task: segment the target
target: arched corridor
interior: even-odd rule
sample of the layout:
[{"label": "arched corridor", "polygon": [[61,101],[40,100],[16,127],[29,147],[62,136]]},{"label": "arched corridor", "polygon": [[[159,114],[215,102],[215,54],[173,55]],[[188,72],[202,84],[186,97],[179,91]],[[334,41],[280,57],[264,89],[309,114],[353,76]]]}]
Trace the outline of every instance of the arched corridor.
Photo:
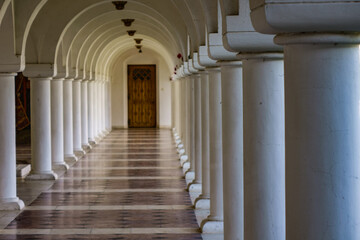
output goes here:
[{"label": "arched corridor", "polygon": [[12,239],[152,239],[257,240],[360,240],[360,49],[360,0],[131,0],[125,1],[103,0],[0,0],[0,238]]}]

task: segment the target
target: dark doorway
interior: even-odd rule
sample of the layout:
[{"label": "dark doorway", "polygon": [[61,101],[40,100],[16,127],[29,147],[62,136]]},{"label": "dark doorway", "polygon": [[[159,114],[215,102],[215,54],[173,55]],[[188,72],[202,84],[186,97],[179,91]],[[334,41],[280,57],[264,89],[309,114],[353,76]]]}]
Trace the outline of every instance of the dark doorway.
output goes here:
[{"label": "dark doorway", "polygon": [[131,128],[152,128],[156,127],[156,65],[128,65],[128,126]]}]

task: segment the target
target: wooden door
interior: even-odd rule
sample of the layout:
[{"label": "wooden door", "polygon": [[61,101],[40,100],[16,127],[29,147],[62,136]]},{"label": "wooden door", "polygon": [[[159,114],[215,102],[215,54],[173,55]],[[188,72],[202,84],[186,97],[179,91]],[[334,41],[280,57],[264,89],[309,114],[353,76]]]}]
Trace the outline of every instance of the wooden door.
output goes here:
[{"label": "wooden door", "polygon": [[132,128],[147,128],[156,127],[156,65],[128,65],[128,126]]}]

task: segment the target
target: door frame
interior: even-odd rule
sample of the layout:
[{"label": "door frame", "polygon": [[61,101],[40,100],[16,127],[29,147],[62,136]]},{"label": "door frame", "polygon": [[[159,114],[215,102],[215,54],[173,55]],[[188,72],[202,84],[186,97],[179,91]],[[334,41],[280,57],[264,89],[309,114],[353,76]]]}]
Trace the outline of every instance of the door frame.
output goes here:
[{"label": "door frame", "polygon": [[157,128],[158,126],[158,112],[157,114],[158,108],[158,89],[157,68],[157,64],[126,64],[126,68],[127,72],[126,76],[127,78],[126,84],[127,84],[126,88],[126,92],[127,108],[127,128],[143,128],[141,127],[130,127],[129,124],[129,119],[130,121],[129,114],[129,80],[130,70],[129,72],[130,66],[140,66],[138,67],[145,66],[150,66],[154,67],[154,73],[155,87],[154,92],[155,90],[155,126],[153,127],[147,127],[150,128]]}]

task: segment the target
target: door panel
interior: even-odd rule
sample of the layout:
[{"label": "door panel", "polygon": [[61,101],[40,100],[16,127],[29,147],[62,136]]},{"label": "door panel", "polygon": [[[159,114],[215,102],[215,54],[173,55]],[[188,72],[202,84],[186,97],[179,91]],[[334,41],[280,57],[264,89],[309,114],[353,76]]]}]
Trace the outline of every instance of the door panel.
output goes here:
[{"label": "door panel", "polygon": [[129,127],[134,128],[139,128],[156,127],[156,65],[128,65],[128,116],[129,118],[128,123]]}]

